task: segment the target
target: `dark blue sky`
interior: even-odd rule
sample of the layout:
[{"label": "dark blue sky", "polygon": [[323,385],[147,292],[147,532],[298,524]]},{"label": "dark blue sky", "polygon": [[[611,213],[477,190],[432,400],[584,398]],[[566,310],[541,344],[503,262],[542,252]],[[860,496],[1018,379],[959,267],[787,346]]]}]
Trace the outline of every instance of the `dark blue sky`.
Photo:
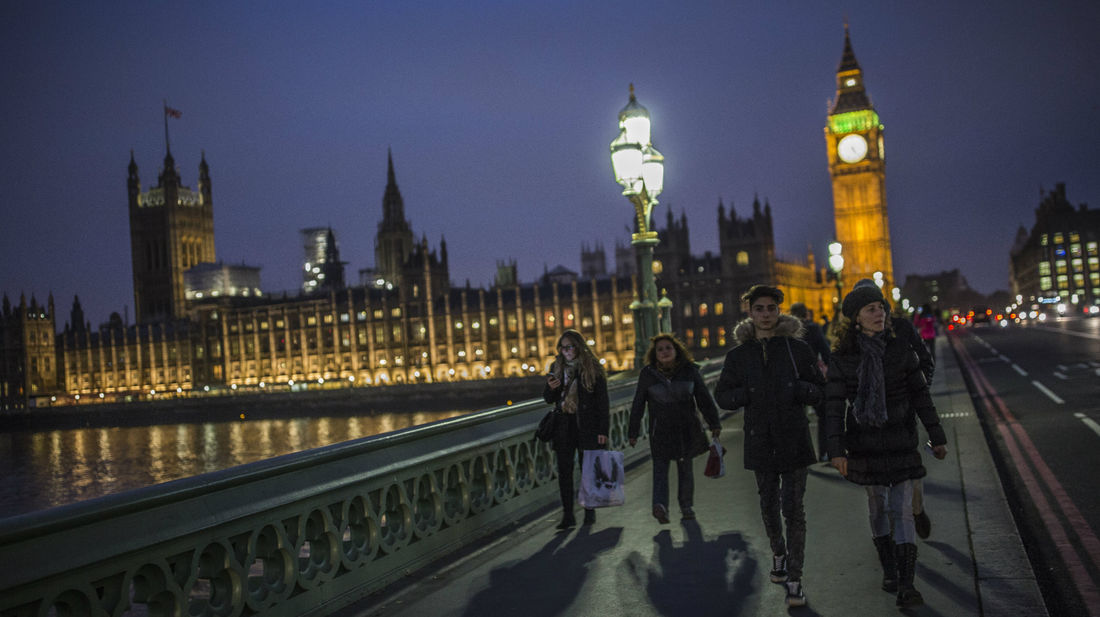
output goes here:
[{"label": "dark blue sky", "polygon": [[1041,190],[1065,181],[1070,201],[1100,207],[1100,3],[1085,0],[1061,2],[514,2],[7,2],[0,4],[0,85],[4,93],[0,118],[0,289],[16,302],[21,292],[55,296],[63,323],[76,293],[94,325],[132,305],[125,171],[133,149],[145,190],[154,185],[165,154],[161,100],[184,113],[170,124],[172,150],[186,186],[196,188],[201,151],[211,167],[218,259],[262,266],[263,288],[273,291],[300,287],[300,227],[332,225],[351,279],[372,262],[390,147],[409,220],[435,246],[446,235],[454,283],[489,284],[498,260],[516,259],[526,282],[559,263],[578,271],[580,244],[627,242],[632,209],[612,179],[608,147],[631,82],[653,118],[654,143],[666,156],[666,188],[656,215],[662,225],[667,207],[688,213],[693,251],[718,250],[714,224],[719,198],[745,215],[755,195],[772,203],[779,255],[801,259],[810,246],[821,259],[834,228],[823,131],[847,20],[867,87],[886,130],[887,192],[896,272],[924,274],[957,267],[981,293],[1007,287],[1008,252],[1018,225],[1031,226]]}]

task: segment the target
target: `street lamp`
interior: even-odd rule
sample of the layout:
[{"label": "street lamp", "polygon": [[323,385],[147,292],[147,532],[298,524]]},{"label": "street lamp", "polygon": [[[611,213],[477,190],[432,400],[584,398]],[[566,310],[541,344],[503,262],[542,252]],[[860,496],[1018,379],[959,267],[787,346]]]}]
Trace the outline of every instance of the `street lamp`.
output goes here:
[{"label": "street lamp", "polygon": [[[618,114],[620,134],[610,143],[611,157],[615,179],[623,188],[623,193],[632,203],[635,211],[636,229],[631,242],[640,258],[640,285],[637,298],[629,305],[634,314],[635,342],[635,368],[643,366],[649,339],[658,334],[658,298],[652,267],[654,246],[659,242],[657,232],[650,229],[650,220],[653,207],[658,203],[656,198],[663,190],[664,158],[652,145],[648,111],[636,101],[632,83],[629,102]],[[671,304],[660,304],[661,309],[670,314]]]},{"label": "street lamp", "polygon": [[828,249],[829,253],[828,262],[829,268],[833,275],[836,285],[836,298],[834,304],[834,325],[839,320],[842,296],[842,271],[844,263],[844,259],[842,255],[842,244],[836,240],[828,244]]}]

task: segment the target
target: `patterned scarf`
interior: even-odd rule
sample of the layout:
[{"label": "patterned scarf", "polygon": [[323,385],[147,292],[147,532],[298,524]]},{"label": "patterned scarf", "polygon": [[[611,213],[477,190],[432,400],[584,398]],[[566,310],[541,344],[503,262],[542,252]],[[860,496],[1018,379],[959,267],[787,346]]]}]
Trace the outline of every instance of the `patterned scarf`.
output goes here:
[{"label": "patterned scarf", "polygon": [[562,403],[562,410],[568,414],[575,414],[578,408],[577,369],[574,362],[566,362],[563,372],[565,394]]},{"label": "patterned scarf", "polygon": [[887,419],[883,361],[886,345],[885,331],[871,336],[858,333],[857,338],[860,350],[860,362],[858,368],[858,382],[857,395],[853,404],[853,415],[858,423],[877,428],[883,426]]}]

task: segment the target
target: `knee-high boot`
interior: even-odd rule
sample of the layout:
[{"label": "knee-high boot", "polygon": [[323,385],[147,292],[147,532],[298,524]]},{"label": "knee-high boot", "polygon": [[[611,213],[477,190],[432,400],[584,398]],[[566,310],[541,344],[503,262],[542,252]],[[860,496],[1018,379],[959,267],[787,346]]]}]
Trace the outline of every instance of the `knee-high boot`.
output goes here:
[{"label": "knee-high boot", "polygon": [[898,573],[898,588],[895,605],[903,607],[923,604],[923,597],[913,586],[917,556],[917,545],[910,543],[896,544],[896,549]]},{"label": "knee-high boot", "polygon": [[881,588],[885,591],[895,593],[898,591],[898,570],[895,552],[895,545],[890,535],[886,535],[872,538],[874,543],[883,572]]}]

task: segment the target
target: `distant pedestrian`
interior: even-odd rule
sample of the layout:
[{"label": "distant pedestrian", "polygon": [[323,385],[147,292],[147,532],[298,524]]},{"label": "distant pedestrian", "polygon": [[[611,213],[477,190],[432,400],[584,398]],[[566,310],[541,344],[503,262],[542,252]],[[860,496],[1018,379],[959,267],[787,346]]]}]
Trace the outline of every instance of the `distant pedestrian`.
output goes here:
[{"label": "distant pedestrian", "polygon": [[907,342],[897,336],[888,317],[888,304],[876,286],[855,287],[843,300],[842,308],[845,319],[840,325],[828,374],[827,399],[827,430],[831,462],[844,477],[866,488],[873,541],[883,570],[882,589],[896,593],[896,604],[903,607],[923,604],[923,598],[913,585],[917,557],[916,534],[912,509],[913,482],[927,474],[921,459],[916,421],[919,417],[927,432],[936,458],[946,457],[946,437],[933,404],[916,354]]},{"label": "distant pedestrian", "polygon": [[803,503],[808,467],[816,461],[805,405],[816,405],[821,400],[824,378],[817,367],[815,354],[800,338],[803,328],[799,319],[781,314],[782,291],[774,287],[756,284],[741,297],[749,308],[750,316],[735,327],[734,335],[737,345],[727,353],[715,393],[717,404],[724,409],[744,408],[744,466],[755,473],[762,517],[773,555],[771,581],[785,584],[787,606],[805,606],[806,598],[802,585],[806,524]]},{"label": "distant pedestrian", "polygon": [[[576,492],[574,485],[574,470],[579,461],[583,462],[583,450],[606,449],[610,425],[609,402],[606,377],[603,368],[579,332],[571,329],[563,331],[557,345],[558,354],[551,366],[544,391],[544,400],[554,405],[566,421],[557,421],[552,442],[557,460],[559,487],[564,516],[556,528],[562,530],[575,527],[574,500]],[[595,509],[586,509],[584,519],[586,525],[595,523]]]},{"label": "distant pedestrian", "polygon": [[[830,347],[822,327],[812,319],[806,306],[802,303],[793,303],[789,310],[790,315],[800,320],[804,329],[802,338],[816,355],[818,366],[824,376],[827,371],[827,366],[830,359]],[[817,451],[819,461],[828,462],[825,432],[824,399],[813,407],[817,419],[818,429]]]},{"label": "distant pedestrian", "polygon": [[920,336],[926,346],[931,357],[934,362],[935,354],[935,340],[937,332],[937,321],[930,305],[926,304],[922,307],[915,320]]},{"label": "distant pedestrian", "polygon": [[682,520],[694,520],[693,500],[694,484],[692,458],[710,451],[699,417],[701,411],[713,438],[717,438],[721,432],[717,408],[704,380],[689,351],[673,334],[659,334],[653,338],[640,373],[629,419],[628,436],[630,445],[635,446],[640,432],[642,418],[648,405],[649,442],[653,465],[652,514],[662,524],[669,523],[669,468],[671,460],[677,464],[677,494]]}]

